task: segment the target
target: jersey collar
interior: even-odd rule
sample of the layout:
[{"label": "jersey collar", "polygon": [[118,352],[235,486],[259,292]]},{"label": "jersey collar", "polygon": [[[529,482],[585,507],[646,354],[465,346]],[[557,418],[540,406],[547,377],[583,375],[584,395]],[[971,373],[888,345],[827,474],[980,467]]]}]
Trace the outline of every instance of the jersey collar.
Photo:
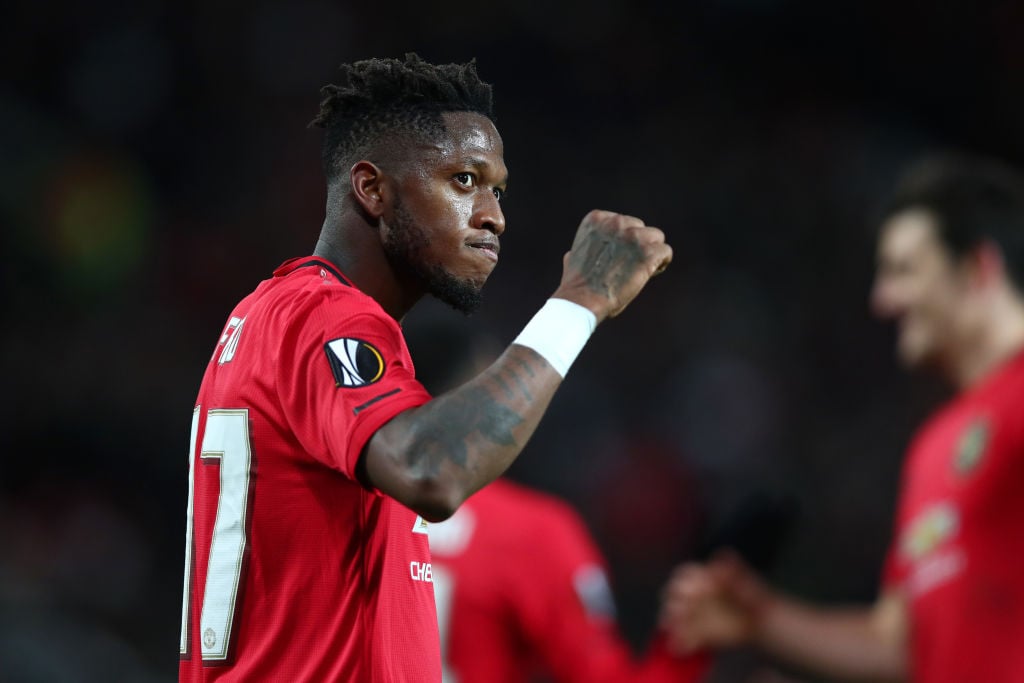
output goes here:
[{"label": "jersey collar", "polygon": [[290,258],[273,271],[274,277],[280,277],[285,276],[300,268],[309,267],[319,267],[332,275],[341,283],[347,286],[353,286],[351,282],[330,262],[320,257],[312,256]]}]

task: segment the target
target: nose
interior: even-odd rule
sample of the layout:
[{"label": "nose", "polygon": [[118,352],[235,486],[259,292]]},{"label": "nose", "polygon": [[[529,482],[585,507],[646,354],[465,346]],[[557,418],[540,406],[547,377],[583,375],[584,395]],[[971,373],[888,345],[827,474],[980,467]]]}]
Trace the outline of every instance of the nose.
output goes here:
[{"label": "nose", "polygon": [[489,231],[497,236],[501,236],[505,229],[505,218],[498,199],[492,191],[481,192],[475,205],[471,225],[475,228]]}]

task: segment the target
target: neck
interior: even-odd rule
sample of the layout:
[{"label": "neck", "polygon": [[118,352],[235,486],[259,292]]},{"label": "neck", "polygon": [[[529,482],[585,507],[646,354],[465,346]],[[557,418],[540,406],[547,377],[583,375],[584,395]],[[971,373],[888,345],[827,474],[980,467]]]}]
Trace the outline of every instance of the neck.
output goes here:
[{"label": "neck", "polygon": [[324,258],[337,266],[348,279],[361,291],[375,300],[389,316],[400,322],[404,316],[423,295],[422,291],[394,270],[384,251],[377,231],[360,216],[352,215],[352,212],[343,212],[337,216],[328,215],[313,253],[317,257]]},{"label": "neck", "polygon": [[951,373],[955,382],[960,389],[965,389],[977,383],[1024,348],[1024,303],[1013,293],[1007,292],[992,301],[992,309],[986,319],[990,323],[984,326],[977,337],[960,352],[955,362],[951,364]]}]

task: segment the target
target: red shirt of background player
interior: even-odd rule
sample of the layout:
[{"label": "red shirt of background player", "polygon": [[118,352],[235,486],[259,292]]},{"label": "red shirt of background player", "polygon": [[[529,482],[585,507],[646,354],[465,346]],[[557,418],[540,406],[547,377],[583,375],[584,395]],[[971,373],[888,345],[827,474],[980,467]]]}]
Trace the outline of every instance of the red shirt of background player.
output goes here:
[{"label": "red shirt of background player", "polygon": [[470,498],[449,521],[430,525],[434,580],[445,665],[445,683],[523,683],[541,672],[559,683],[684,683],[697,680],[706,668],[705,657],[672,658],[657,640],[644,660],[636,663],[627,644],[618,635],[604,561],[578,514],[567,503],[500,478]]},{"label": "red shirt of background player", "polygon": [[412,364],[398,325],[375,301],[352,286],[327,262],[313,257],[286,262],[234,309],[206,370],[193,417],[191,514],[179,674],[181,681],[439,681],[440,663],[427,534],[418,516],[393,499],[362,487],[355,479],[355,466],[365,443],[379,427],[400,412],[428,401],[429,395],[414,378]]},{"label": "red shirt of background player", "polygon": [[911,612],[911,661],[913,679],[931,683],[975,681],[994,683],[1018,682],[1024,674],[1024,638],[1019,625],[1024,622],[1024,552],[1008,552],[1007,545],[1024,541],[1024,513],[1020,504],[1024,469],[1024,357],[1022,352],[938,412],[916,435],[904,467],[894,543],[888,556],[885,583],[902,588]]}]

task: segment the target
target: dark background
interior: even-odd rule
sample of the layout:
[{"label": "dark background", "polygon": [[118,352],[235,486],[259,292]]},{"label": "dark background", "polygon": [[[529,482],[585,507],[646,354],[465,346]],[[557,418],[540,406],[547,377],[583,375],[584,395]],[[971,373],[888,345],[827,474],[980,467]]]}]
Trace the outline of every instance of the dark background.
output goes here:
[{"label": "dark background", "polygon": [[[481,311],[468,322],[429,300],[405,320],[414,356],[445,355],[445,331],[472,329],[503,347],[558,284],[562,256],[583,213],[599,207],[637,215],[665,230],[676,254],[674,264],[619,318],[602,327],[580,357],[538,433],[510,474],[567,498],[581,510],[612,565],[624,631],[641,648],[652,629],[658,589],[673,564],[735,542],[785,590],[820,601],[853,602],[873,599],[888,537],[901,454],[915,426],[946,394],[936,381],[905,376],[894,363],[892,330],[871,320],[867,306],[873,260],[872,212],[903,165],[929,150],[956,147],[1020,162],[1024,153],[1024,6],[1019,3],[732,0],[664,3],[604,0],[587,3],[332,3],[314,0],[236,4],[144,0],[132,4],[24,2],[6,8],[0,27],[0,304],[3,313],[0,490],[0,681],[175,681],[183,554],[189,420],[200,377],[229,309],[283,259],[310,252],[323,218],[324,189],[319,164],[319,132],[305,128],[318,109],[318,87],[334,79],[340,62],[416,51],[433,62],[477,59],[481,76],[492,83],[511,176],[502,257]],[[733,655],[717,675],[723,681],[748,681],[756,658]]]}]

